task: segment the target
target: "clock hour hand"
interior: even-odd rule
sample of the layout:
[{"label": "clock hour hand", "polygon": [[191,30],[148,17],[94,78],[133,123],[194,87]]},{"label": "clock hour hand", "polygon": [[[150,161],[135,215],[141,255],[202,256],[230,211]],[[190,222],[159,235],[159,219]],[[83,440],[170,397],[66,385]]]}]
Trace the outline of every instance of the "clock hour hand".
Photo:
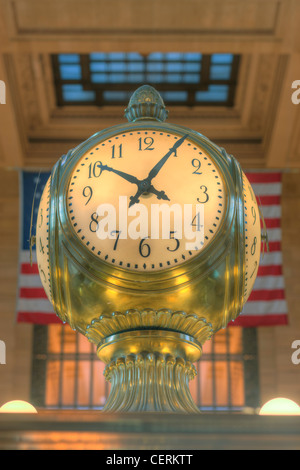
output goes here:
[{"label": "clock hour hand", "polygon": [[167,200],[171,201],[170,200],[167,195],[166,195],[164,191],[159,191],[154,188],[153,185],[151,185],[148,190],[149,193],[154,193],[160,201],[160,199]]},{"label": "clock hour hand", "polygon": [[129,182],[134,184],[139,185],[140,181],[139,179],[138,179],[134,176],[121,171],[115,169],[106,165],[99,164],[98,166],[103,170],[107,171],[112,172],[118,175]]},{"label": "clock hour hand", "polygon": [[188,136],[187,134],[186,134],[176,142],[166,155],[155,165],[149,173],[147,179],[149,182],[156,176],[168,159],[172,154],[172,153],[176,151],[176,150],[183,142]]},{"label": "clock hour hand", "polygon": [[144,191],[145,190],[140,187],[139,187],[135,195],[134,196],[130,196],[130,199],[129,208],[134,205],[134,204],[139,203],[139,197],[142,193],[143,194]]}]

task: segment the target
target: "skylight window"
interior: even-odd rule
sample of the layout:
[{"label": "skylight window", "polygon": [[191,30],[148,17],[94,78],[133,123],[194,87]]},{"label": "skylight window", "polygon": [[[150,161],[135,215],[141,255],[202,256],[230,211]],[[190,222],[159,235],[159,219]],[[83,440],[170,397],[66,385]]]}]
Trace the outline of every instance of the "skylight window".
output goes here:
[{"label": "skylight window", "polygon": [[115,52],[111,53],[96,52],[89,54],[61,54],[52,56],[57,102],[58,106],[71,105],[127,105],[130,97],[136,88],[144,84],[153,85],[161,94],[167,105],[204,106],[212,105],[227,106],[233,106],[238,73],[239,56],[228,54],[221,54],[203,55],[199,53],[181,53],[173,52],[167,53],[155,52],[148,54]]}]

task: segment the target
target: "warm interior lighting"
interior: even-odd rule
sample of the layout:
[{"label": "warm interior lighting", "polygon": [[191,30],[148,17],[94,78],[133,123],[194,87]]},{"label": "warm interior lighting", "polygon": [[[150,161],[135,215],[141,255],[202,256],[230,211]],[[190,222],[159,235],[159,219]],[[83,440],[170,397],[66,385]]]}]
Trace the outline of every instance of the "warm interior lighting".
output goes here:
[{"label": "warm interior lighting", "polygon": [[292,400],[280,397],[271,400],[266,403],[260,410],[259,414],[262,415],[300,415],[300,406]]},{"label": "warm interior lighting", "polygon": [[9,402],[8,402],[1,406],[0,409],[0,413],[37,413],[37,411],[31,404],[21,400],[14,400]]}]

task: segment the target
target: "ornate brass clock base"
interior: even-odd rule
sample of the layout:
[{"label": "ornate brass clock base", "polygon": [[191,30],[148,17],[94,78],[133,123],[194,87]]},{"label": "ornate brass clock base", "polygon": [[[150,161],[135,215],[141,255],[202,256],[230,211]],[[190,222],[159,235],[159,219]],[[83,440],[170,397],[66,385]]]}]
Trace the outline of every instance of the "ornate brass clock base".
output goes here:
[{"label": "ornate brass clock base", "polygon": [[110,320],[109,324],[112,330],[110,335],[105,336],[105,328],[108,318],[103,316],[94,320],[87,330],[87,337],[97,344],[97,355],[106,365],[104,376],[111,384],[111,390],[104,411],[109,412],[141,412],[152,411],[186,413],[200,413],[193,400],[189,388],[189,381],[195,377],[196,373],[194,363],[200,359],[202,352],[202,344],[212,334],[211,325],[194,315],[187,315],[183,312],[143,310],[143,311],[132,310],[125,313],[116,313]]},{"label": "ornate brass clock base", "polygon": [[175,412],[200,413],[192,399],[189,388],[189,380],[193,379],[196,374],[194,365],[183,359],[170,354],[166,355],[144,352],[136,355],[130,354],[112,361],[106,366],[105,373],[105,377],[111,384],[111,391],[107,402],[104,411],[113,412],[126,412],[130,411],[135,412],[153,411],[168,412]]}]

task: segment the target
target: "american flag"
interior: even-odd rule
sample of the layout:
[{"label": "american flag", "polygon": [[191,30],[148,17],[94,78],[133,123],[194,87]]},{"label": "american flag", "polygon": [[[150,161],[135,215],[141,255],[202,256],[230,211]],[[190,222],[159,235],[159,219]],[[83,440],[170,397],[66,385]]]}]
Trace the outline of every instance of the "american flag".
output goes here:
[{"label": "american flag", "polygon": [[[230,325],[248,327],[284,325],[288,323],[288,310],[285,295],[284,279],[282,269],[281,234],[281,202],[282,176],[280,172],[246,172],[247,177],[251,184],[262,209],[268,233],[269,243],[269,252],[265,253],[261,260],[256,281],[251,294],[241,313],[234,322],[230,322]],[[20,172],[20,193],[21,197],[20,226],[19,282],[17,304],[17,321],[40,324],[61,323],[45,293],[39,276],[35,250],[33,250],[33,262],[31,267],[30,260],[29,238],[32,204],[36,188],[33,220],[36,220],[40,197],[50,173]]]}]

